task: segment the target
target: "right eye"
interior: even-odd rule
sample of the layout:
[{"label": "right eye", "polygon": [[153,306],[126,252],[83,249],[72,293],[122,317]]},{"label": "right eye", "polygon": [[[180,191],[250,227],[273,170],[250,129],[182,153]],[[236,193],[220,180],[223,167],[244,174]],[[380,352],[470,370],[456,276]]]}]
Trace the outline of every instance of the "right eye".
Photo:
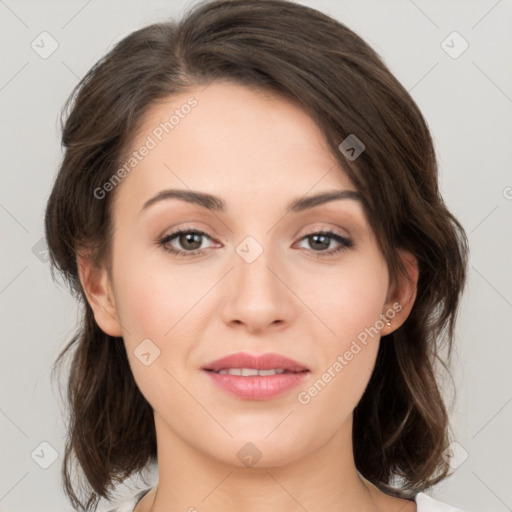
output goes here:
[{"label": "right eye", "polygon": [[[166,235],[159,239],[158,244],[161,247],[172,254],[179,256],[187,257],[202,254],[205,252],[205,248],[201,248],[203,240],[205,237],[212,241],[210,236],[203,232],[195,229],[189,229],[181,229]],[[175,240],[183,249],[178,248],[171,243]]]}]

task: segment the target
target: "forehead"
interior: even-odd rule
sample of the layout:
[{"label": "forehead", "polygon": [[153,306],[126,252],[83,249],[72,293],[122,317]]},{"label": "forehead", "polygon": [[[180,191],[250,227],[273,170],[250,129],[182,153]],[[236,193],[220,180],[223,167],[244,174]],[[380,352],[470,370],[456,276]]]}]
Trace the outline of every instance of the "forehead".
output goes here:
[{"label": "forehead", "polygon": [[215,82],[207,86],[199,87],[163,100],[149,107],[127,153],[139,152],[146,146],[145,156],[137,161],[119,188],[126,189],[122,194],[130,204],[142,204],[144,199],[164,188],[189,188],[246,201],[275,201],[276,195],[283,196],[283,203],[288,198],[307,194],[315,189],[355,189],[339,162],[330,151],[322,133],[310,116],[293,101],[278,95],[228,82]]}]

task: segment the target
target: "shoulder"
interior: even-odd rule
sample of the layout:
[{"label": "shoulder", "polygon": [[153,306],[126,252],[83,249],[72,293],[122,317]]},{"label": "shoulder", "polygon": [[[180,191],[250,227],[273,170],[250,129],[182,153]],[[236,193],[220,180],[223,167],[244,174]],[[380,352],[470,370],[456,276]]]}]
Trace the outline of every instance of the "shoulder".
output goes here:
[{"label": "shoulder", "polygon": [[462,510],[443,503],[434,499],[426,494],[422,493],[418,493],[415,498],[415,500],[417,507],[417,512],[463,512]]},{"label": "shoulder", "polygon": [[138,492],[136,495],[120,500],[115,504],[114,508],[110,508],[105,512],[132,512],[137,504],[152,488],[148,488]]}]

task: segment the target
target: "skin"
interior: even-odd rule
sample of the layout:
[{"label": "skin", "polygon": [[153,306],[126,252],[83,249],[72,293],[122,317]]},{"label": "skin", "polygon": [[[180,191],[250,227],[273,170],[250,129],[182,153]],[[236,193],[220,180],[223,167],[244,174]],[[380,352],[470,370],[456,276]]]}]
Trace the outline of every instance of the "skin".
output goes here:
[{"label": "skin", "polygon": [[[297,393],[310,387],[350,346],[359,333],[373,324],[397,302],[403,307],[379,334],[388,335],[405,321],[413,305],[418,274],[416,259],[409,253],[400,251],[410,276],[391,287],[387,267],[360,201],[348,199],[332,201],[300,213],[286,212],[286,205],[293,199],[330,190],[357,190],[327,146],[316,124],[300,107],[288,100],[227,82],[218,82],[172,97],[149,110],[132,146],[138,149],[155,128],[192,95],[199,104],[124,178],[115,191],[112,268],[94,266],[87,254],[79,256],[80,278],[99,327],[108,334],[123,337],[135,381],[154,410],[158,449],[159,483],[137,505],[136,512],[183,510],[256,512],[263,511],[415,511],[415,503],[385,495],[357,473],[352,452],[353,411],[367,386],[376,358],[381,336],[376,336],[306,405],[299,403]],[[311,369],[304,384],[270,400],[254,401],[235,397],[215,387],[200,367],[218,358],[240,350],[257,354],[274,351],[296,360]],[[217,195],[226,203],[226,212],[213,212],[178,199],[161,200],[140,213],[144,202],[166,188],[190,189]],[[174,256],[158,245],[159,238],[180,228],[195,228],[209,235],[200,239],[202,254],[189,257]],[[341,245],[332,237],[321,249],[307,236],[330,228],[353,241],[353,246],[330,256],[324,253]],[[235,249],[248,235],[254,238],[264,251],[250,264],[240,257]],[[147,337],[160,351],[160,356],[146,367],[133,352]],[[255,466],[247,467],[236,453],[250,441],[262,454]],[[168,244],[184,252],[197,248],[178,237]]]}]

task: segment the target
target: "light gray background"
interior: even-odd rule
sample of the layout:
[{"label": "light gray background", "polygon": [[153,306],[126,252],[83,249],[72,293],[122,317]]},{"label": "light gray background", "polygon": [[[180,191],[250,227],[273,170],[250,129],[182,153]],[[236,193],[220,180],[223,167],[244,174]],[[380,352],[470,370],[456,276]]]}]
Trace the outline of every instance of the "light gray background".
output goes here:
[{"label": "light gray background", "polygon": [[[512,511],[512,446],[511,327],[512,289],[510,224],[512,204],[511,141],[512,80],[511,75],[511,0],[459,1],[395,0],[357,1],[311,0],[302,2],[334,16],[369,41],[416,100],[430,126],[438,152],[441,174],[441,188],[447,204],[467,230],[471,246],[469,280],[459,317],[454,369],[458,395],[451,416],[458,451],[452,462],[458,471],[434,489],[432,496],[468,511]],[[137,28],[183,11],[185,1],[28,1],[0,0],[1,50],[0,102],[2,125],[0,209],[2,248],[0,272],[1,362],[0,441],[1,445],[0,512],[71,510],[59,486],[64,431],[58,391],[50,382],[50,368],[57,354],[70,337],[78,320],[77,309],[66,289],[53,284],[47,263],[32,250],[43,237],[43,212],[61,156],[57,115],[76,82],[113,44]],[[455,30],[469,43],[469,48],[455,60],[446,53],[440,43]],[[44,60],[30,45],[45,30],[59,43],[56,51]],[[57,452],[57,459],[45,470],[39,465],[51,461],[51,447]],[[447,42],[457,50],[461,41]]]}]

